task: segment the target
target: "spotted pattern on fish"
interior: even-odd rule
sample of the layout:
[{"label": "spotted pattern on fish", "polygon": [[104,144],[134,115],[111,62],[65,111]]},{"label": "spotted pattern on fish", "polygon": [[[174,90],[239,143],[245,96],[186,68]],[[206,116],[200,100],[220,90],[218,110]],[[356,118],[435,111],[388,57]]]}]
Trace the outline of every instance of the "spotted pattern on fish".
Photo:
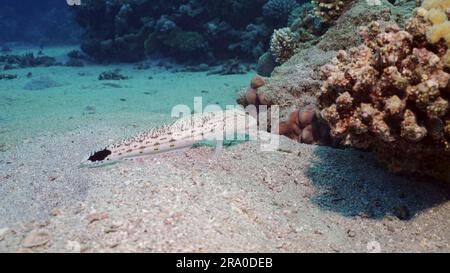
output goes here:
[{"label": "spotted pattern on fish", "polygon": [[190,147],[195,144],[204,140],[212,140],[225,135],[232,135],[239,133],[245,134],[252,126],[256,126],[256,120],[243,111],[236,109],[218,112],[212,112],[197,114],[184,118],[180,119],[169,125],[151,129],[117,143],[108,146],[95,152],[91,153],[87,160],[85,160],[81,165],[94,166],[100,166],[111,162],[115,162],[168,151]]}]

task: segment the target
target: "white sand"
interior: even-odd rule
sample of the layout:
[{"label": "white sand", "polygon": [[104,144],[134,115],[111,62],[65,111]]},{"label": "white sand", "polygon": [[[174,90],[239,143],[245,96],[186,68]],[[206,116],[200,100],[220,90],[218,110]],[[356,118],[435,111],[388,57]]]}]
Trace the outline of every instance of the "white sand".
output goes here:
[{"label": "white sand", "polygon": [[[222,106],[235,104],[235,94],[243,86],[247,85],[251,78],[252,74],[226,76],[214,75],[208,76],[204,73],[171,73],[164,69],[156,67],[146,70],[135,70],[132,65],[111,65],[109,66],[91,66],[78,68],[64,67],[35,68],[5,71],[1,73],[16,74],[20,77],[16,80],[4,80],[0,82],[0,124],[3,131],[7,130],[6,138],[13,136],[13,140],[21,140],[43,134],[62,132],[68,129],[81,128],[89,124],[103,124],[120,128],[126,124],[130,125],[139,124],[145,128],[151,125],[158,124],[169,118],[172,107],[178,104],[187,104],[192,108],[194,97],[199,96],[203,97],[204,105],[217,103]],[[63,86],[42,90],[22,90],[28,82],[43,76],[49,77]],[[130,80],[118,81],[99,81],[98,76],[102,72],[121,68],[121,74],[132,77]],[[68,52],[70,48],[58,48],[44,49],[45,54],[56,57],[58,61],[64,62],[67,58],[63,55]],[[92,115],[86,113],[86,106],[94,106],[96,114]],[[30,80],[25,76],[30,72],[34,75]],[[17,53],[27,52],[27,49],[20,49]],[[110,86],[119,84],[120,88]],[[79,77],[79,72],[86,75]]]},{"label": "white sand", "polygon": [[[211,161],[212,150],[208,147],[195,148],[186,153],[160,155],[141,162],[120,164],[94,169],[80,168],[79,164],[90,150],[167,121],[172,104],[192,101],[193,96],[202,95],[208,101],[223,104],[233,103],[236,89],[248,83],[251,75],[205,77],[204,73],[170,73],[156,69],[138,71],[121,65],[123,75],[133,76],[131,80],[118,82],[123,88],[106,87],[96,78],[100,72],[114,68],[97,66],[80,68],[57,67],[8,71],[19,74],[20,79],[0,82],[0,148],[0,252],[25,251],[48,252],[81,251],[85,252],[120,251],[205,251],[348,252],[376,250],[384,252],[425,251],[448,252],[450,248],[450,199],[442,187],[436,184],[393,175],[384,171],[369,154],[352,151],[296,144],[283,138],[281,151],[258,154],[256,141],[229,147],[219,161]],[[33,91],[22,90],[29,70],[35,76],[48,75],[65,85],[57,88]],[[24,239],[36,230],[43,230],[48,236],[42,245],[31,248],[23,248]],[[412,218],[403,222],[394,216],[406,211]],[[96,114],[83,114],[87,105],[95,106]],[[79,77],[77,72],[86,72],[89,76]],[[142,93],[155,91],[150,96]]]}]

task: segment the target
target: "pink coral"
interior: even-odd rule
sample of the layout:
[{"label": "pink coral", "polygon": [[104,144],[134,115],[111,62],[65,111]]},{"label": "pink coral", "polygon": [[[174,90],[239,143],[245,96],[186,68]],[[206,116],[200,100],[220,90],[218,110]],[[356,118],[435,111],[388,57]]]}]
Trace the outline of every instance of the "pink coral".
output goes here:
[{"label": "pink coral", "polygon": [[318,100],[319,115],[331,126],[331,134],[346,144],[359,148],[370,148],[376,151],[380,160],[388,165],[391,170],[423,174],[450,181],[450,113],[449,109],[450,87],[450,77],[445,58],[447,49],[445,43],[440,42],[432,44],[426,39],[426,30],[429,23],[419,16],[414,16],[403,31],[397,26],[391,26],[382,31],[379,24],[375,22],[360,30],[364,44],[347,52],[341,50],[336,58],[322,68],[322,77],[324,81]]}]

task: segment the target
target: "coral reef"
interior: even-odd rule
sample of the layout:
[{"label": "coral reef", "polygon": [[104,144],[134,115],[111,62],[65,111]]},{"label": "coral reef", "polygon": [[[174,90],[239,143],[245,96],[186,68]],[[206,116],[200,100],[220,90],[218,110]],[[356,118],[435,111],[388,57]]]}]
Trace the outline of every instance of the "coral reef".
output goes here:
[{"label": "coral reef", "polygon": [[76,20],[85,31],[82,40],[82,50],[98,61],[105,62],[132,62],[142,60],[147,55],[158,53],[173,56],[178,60],[184,62],[213,64],[219,60],[226,60],[237,57],[241,59],[255,60],[267,50],[270,37],[274,29],[278,27],[274,22],[282,22],[286,24],[291,11],[300,5],[296,0],[249,0],[245,1],[233,0],[216,1],[204,0],[171,1],[153,0],[108,0],[104,1],[84,0],[81,6],[73,7]]},{"label": "coral reef", "polygon": [[353,0],[313,0],[312,2],[315,8],[316,14],[317,15],[321,17],[327,22],[331,22],[339,18],[345,10],[350,4]]},{"label": "coral reef", "polygon": [[268,38],[269,32],[273,29],[268,27],[264,24],[254,24],[252,23],[247,26],[245,30],[241,33],[238,41],[228,46],[228,49],[234,52],[238,51],[239,52],[243,52],[245,55],[252,56],[253,59],[257,59],[263,54],[267,47],[266,42]]},{"label": "coral reef", "polygon": [[272,36],[270,44],[270,50],[274,56],[276,61],[281,64],[286,61],[294,55],[299,45],[298,36],[288,28],[283,28],[281,29],[275,30]]},{"label": "coral reef", "polygon": [[[293,110],[284,115],[287,121],[283,121],[278,124],[278,133],[298,142],[309,144],[326,145],[330,146],[334,144],[333,140],[330,135],[328,125],[321,120],[317,118],[315,106],[312,104],[306,104],[302,107],[296,108],[289,108]],[[254,105],[256,106],[265,105],[270,107],[269,103],[264,93],[260,93],[259,90],[266,85],[265,79],[259,76],[254,76],[251,81],[250,87],[248,88],[238,97],[237,102],[245,107],[249,105]],[[270,128],[271,128],[270,120],[267,121]]]},{"label": "coral reef", "polygon": [[208,72],[207,75],[212,75],[216,74],[223,75],[246,74],[249,70],[250,72],[250,67],[245,67],[240,63],[239,59],[233,59],[226,61],[220,68],[220,69]]},{"label": "coral reef", "polygon": [[[263,100],[263,104],[268,106],[277,105],[280,107],[280,114],[283,119],[287,119],[290,113],[296,110],[301,109],[310,104],[314,105],[316,101],[316,97],[322,84],[319,73],[320,67],[324,65],[336,55],[334,51],[325,52],[313,46],[307,49],[302,50],[281,66],[276,67],[271,77],[265,78],[265,85],[258,88],[258,94]],[[238,94],[238,101],[242,102],[245,98],[246,88]],[[240,104],[255,104],[250,102]]]},{"label": "coral reef", "polygon": [[373,22],[367,27],[361,29],[361,35],[364,41],[363,45],[353,48],[347,52],[342,51],[328,64],[322,68],[322,76],[325,81],[318,102],[321,117],[330,125],[332,135],[347,144],[357,148],[374,149],[379,159],[393,171],[413,173],[432,176],[450,182],[450,122],[449,101],[450,76],[447,64],[448,40],[441,26],[446,24],[448,18],[443,18],[450,2],[438,0],[427,1],[417,11],[414,17],[407,22],[404,30],[395,25],[387,26],[384,31],[378,22]]},{"label": "coral reef", "polygon": [[185,31],[177,29],[170,32],[166,39],[163,43],[167,47],[170,52],[170,55],[175,57],[180,60],[185,60],[190,58],[194,55],[200,55],[207,49],[207,44],[203,37],[200,33],[196,32]]},{"label": "coral reef", "polygon": [[[425,0],[422,5],[417,11],[418,16],[422,17],[429,23],[425,26],[425,30],[427,41],[433,44],[436,44],[442,41],[446,43],[447,48],[450,48],[450,20],[449,22],[448,17],[450,6],[450,1]],[[448,49],[444,57],[443,61],[446,66],[450,68],[450,49]]]},{"label": "coral reef", "polygon": [[[300,49],[308,47],[317,42],[319,37],[325,32],[326,28],[322,22],[313,12],[313,6],[308,3],[294,9],[291,13],[288,21],[289,27],[287,27],[275,30],[271,39],[269,52],[272,54],[273,58],[278,64],[282,64],[294,55]],[[266,65],[271,63],[271,61],[267,56],[259,60],[259,67],[271,67]],[[273,69],[269,72],[264,72],[264,76],[269,76]]]},{"label": "coral reef", "polygon": [[263,7],[263,15],[271,20],[276,27],[285,26],[290,15],[293,10],[299,7],[299,3],[295,0],[269,0]]},{"label": "coral reef", "polygon": [[13,74],[15,75],[11,74],[0,74],[0,80],[9,80],[16,79],[17,77],[17,75]]},{"label": "coral reef", "polygon": [[45,55],[41,53],[36,56],[32,53],[28,53],[21,55],[0,55],[0,66],[3,66],[3,70],[8,70],[17,68],[38,67],[47,67],[51,66],[60,65],[55,58]]},{"label": "coral reef", "polygon": [[313,4],[307,3],[292,11],[288,23],[292,31],[299,33],[300,38],[303,42],[315,39],[326,31],[326,27],[322,19],[314,14]]},{"label": "coral reef", "polygon": [[402,27],[410,16],[412,11],[416,6],[415,1],[407,1],[394,5],[390,2],[386,0],[381,0],[375,5],[369,4],[368,0],[358,0],[350,3],[348,7],[321,38],[317,45],[319,47],[323,50],[334,50],[347,49],[359,45],[362,41],[358,33],[358,28],[361,26],[366,26],[372,21],[378,21],[382,27],[395,23]]},{"label": "coral reef", "polygon": [[78,50],[73,50],[69,52],[68,51],[67,55],[69,59],[65,64],[65,66],[76,67],[82,67],[85,65],[84,60],[88,60],[87,56],[80,51]]},{"label": "coral reef", "polygon": [[[410,15],[415,6],[414,1],[405,3],[399,6],[394,6],[385,0],[381,0],[381,5],[377,6],[368,6],[366,0],[360,0],[352,3],[352,6],[336,21],[334,25],[330,28],[318,39],[303,43],[301,45],[295,54],[290,59],[280,66],[276,67],[272,73],[268,73],[268,70],[262,70],[261,76],[271,76],[265,79],[267,84],[258,89],[258,93],[263,94],[268,105],[279,105],[281,109],[282,118],[287,119],[291,112],[300,109],[310,104],[315,104],[317,95],[320,93],[320,88],[323,82],[320,75],[320,67],[329,62],[332,58],[336,56],[338,50],[358,46],[362,41],[358,34],[358,27],[367,25],[373,20],[379,21],[381,26],[385,26],[389,24],[396,23],[401,26],[404,26],[407,14]],[[259,67],[264,67],[266,63],[270,65],[270,59],[266,55],[264,62],[260,62]],[[239,93],[240,99],[245,97],[245,90]],[[290,21],[294,22],[297,17],[294,12]],[[304,15],[299,18],[306,18]],[[274,66],[267,65],[269,68]]]},{"label": "coral reef", "polygon": [[74,59],[85,59],[86,57],[81,51],[77,50],[73,50],[69,52],[68,51],[67,55],[69,58]]},{"label": "coral reef", "polygon": [[74,67],[82,67],[84,66],[84,62],[82,60],[73,58],[70,58],[65,64],[65,66]]},{"label": "coral reef", "polygon": [[[243,105],[253,104],[258,105],[266,105],[270,108],[272,104],[280,107],[281,120],[280,133],[298,141],[304,142],[298,129],[299,126],[292,117],[297,113],[306,111],[314,112],[316,98],[320,93],[320,89],[323,83],[320,73],[321,67],[329,62],[337,54],[337,50],[359,45],[362,40],[357,33],[360,26],[367,25],[373,20],[377,20],[384,26],[394,22],[404,26],[406,14],[410,14],[416,4],[408,2],[398,6],[394,6],[386,1],[382,0],[380,5],[369,7],[365,0],[354,1],[351,7],[335,23],[325,34],[307,42],[301,43],[296,53],[290,59],[270,73],[262,69],[267,63],[270,69],[270,59],[266,55],[259,65],[258,74],[271,77],[264,78],[265,84],[257,88],[244,89],[239,92],[237,102]],[[316,124],[313,128],[313,135],[318,136],[313,143],[326,145],[335,144],[328,134],[328,130],[322,119],[315,117]],[[295,21],[317,22],[321,24],[311,13],[311,7],[305,6],[308,16],[299,16],[295,14],[304,14],[305,10],[301,11],[302,7],[293,12],[289,21],[292,31],[296,31]],[[308,33],[314,33],[320,35],[324,27],[309,29]],[[307,27],[315,24],[299,24]],[[304,139],[308,139],[305,135]]]}]

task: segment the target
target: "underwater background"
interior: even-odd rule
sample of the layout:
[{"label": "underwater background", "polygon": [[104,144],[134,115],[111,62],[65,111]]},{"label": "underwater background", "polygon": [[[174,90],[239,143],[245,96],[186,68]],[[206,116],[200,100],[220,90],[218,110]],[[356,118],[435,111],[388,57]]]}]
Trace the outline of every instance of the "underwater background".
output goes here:
[{"label": "underwater background", "polygon": [[[450,195],[447,188],[450,180],[450,109],[449,105],[450,55],[449,0],[180,0],[0,0],[0,252],[365,252],[448,252],[450,248]],[[203,105],[236,105],[259,107],[258,116],[279,107],[281,121],[274,125],[268,120],[270,133],[281,135],[278,149],[265,153],[260,151],[261,140],[228,144],[219,160],[213,160],[211,145],[197,145],[189,151],[163,154],[98,168],[86,168],[79,165],[95,152],[115,145],[124,139],[173,122],[172,107],[185,104],[192,109],[199,98]]]}]

